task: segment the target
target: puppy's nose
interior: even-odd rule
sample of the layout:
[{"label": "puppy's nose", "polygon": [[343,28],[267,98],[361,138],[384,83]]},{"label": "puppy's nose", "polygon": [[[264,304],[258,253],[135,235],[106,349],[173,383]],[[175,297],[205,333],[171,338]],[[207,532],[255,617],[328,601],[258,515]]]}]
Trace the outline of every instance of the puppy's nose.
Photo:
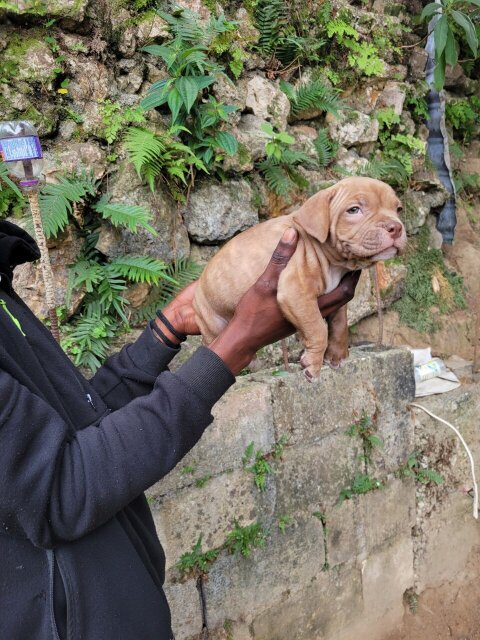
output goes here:
[{"label": "puppy's nose", "polygon": [[391,220],[392,221],[387,221],[384,225],[384,227],[391,236],[395,239],[401,236],[403,229],[402,225],[401,223],[397,221]]}]

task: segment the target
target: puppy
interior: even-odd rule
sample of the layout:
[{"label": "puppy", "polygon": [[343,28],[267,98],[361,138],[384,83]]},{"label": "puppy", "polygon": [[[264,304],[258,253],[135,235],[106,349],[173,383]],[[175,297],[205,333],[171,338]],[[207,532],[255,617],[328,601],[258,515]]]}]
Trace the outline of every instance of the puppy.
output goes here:
[{"label": "puppy", "polygon": [[348,331],[346,305],[330,316],[327,323],[321,316],[317,303],[318,296],[333,290],[346,272],[371,266],[374,262],[394,257],[404,251],[406,244],[406,233],[399,216],[402,206],[393,189],[381,181],[364,177],[351,177],[343,180],[311,197],[294,213],[266,221],[251,228],[230,240],[207,265],[199,280],[193,304],[198,324],[206,344],[210,343],[222,330],[231,318],[241,297],[255,282],[264,271],[284,231],[293,226],[300,234],[296,251],[281,274],[278,285],[277,299],[283,315],[296,327],[305,350],[300,360],[308,380],[317,378],[324,361],[336,369],[348,356]]}]

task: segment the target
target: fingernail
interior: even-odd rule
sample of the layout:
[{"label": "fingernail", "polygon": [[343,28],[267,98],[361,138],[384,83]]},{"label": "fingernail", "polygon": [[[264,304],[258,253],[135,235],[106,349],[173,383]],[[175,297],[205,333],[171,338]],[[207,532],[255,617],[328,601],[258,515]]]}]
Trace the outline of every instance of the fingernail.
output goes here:
[{"label": "fingernail", "polygon": [[296,238],[296,233],[295,229],[291,228],[288,228],[284,233],[282,237],[283,242],[287,244],[293,244]]}]

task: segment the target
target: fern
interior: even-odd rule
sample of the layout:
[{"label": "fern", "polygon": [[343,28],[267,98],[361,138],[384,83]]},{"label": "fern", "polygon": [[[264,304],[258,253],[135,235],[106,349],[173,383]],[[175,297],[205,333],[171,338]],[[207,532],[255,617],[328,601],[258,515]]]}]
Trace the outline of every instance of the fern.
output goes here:
[{"label": "fern", "polygon": [[287,7],[284,0],[260,0],[256,6],[255,15],[255,25],[259,32],[259,38],[257,47],[261,53],[271,55],[274,53],[280,37],[282,29],[287,22],[288,16]]},{"label": "fern", "polygon": [[40,192],[39,199],[40,210],[42,219],[42,224],[47,238],[58,235],[59,232],[63,230],[68,223],[68,218],[72,211],[72,204],[81,202],[88,195],[95,195],[97,190],[97,186],[92,177],[70,178],[61,177],[58,184],[48,184],[43,186]]},{"label": "fern", "polygon": [[145,322],[154,317],[157,309],[164,306],[182,289],[201,275],[202,268],[192,260],[185,258],[181,258],[166,267],[164,277],[160,283],[152,292],[150,297],[153,301],[137,310],[133,312],[131,319],[131,324],[136,325]]},{"label": "fern", "polygon": [[146,179],[153,193],[154,190],[154,182],[156,177],[161,173],[162,165],[160,159],[165,150],[165,145],[162,139],[153,132],[147,129],[134,127],[130,127],[127,131],[124,139],[125,147],[128,153],[130,160],[134,166],[139,176]]},{"label": "fern", "polygon": [[65,329],[65,334],[61,341],[61,345],[64,350],[72,356],[74,363],[78,366],[82,366],[87,368],[94,372],[100,367],[107,355],[110,339],[114,337],[118,328],[118,323],[112,316],[96,314],[88,316],[81,316],[75,324]]},{"label": "fern", "polygon": [[147,256],[123,256],[110,262],[108,268],[111,273],[129,280],[133,282],[139,282],[151,284],[157,284],[161,279],[173,285],[177,285],[177,281],[166,273],[167,267],[164,262]]},{"label": "fern", "polygon": [[290,84],[281,79],[280,87],[290,100],[291,108],[291,113],[295,116],[303,112],[313,108],[333,114],[337,114],[342,105],[341,101],[338,97],[338,91],[327,86],[320,80],[316,80],[301,84],[295,88]]},{"label": "fern", "polygon": [[317,153],[318,161],[318,165],[321,167],[326,167],[332,162],[337,150],[337,145],[328,136],[328,134],[325,129],[318,129],[318,135],[314,142],[314,146]]},{"label": "fern", "polygon": [[108,219],[115,227],[121,226],[126,227],[131,231],[135,233],[138,231],[138,227],[142,227],[156,237],[157,232],[149,223],[152,219],[152,213],[140,206],[120,204],[121,203],[109,203],[106,198],[103,198],[93,206],[94,210],[101,214],[104,219]]},{"label": "fern", "polygon": [[23,198],[22,194],[15,183],[11,180],[8,174],[8,169],[5,162],[0,160],[0,192],[2,189],[2,182],[13,191],[18,198]]}]

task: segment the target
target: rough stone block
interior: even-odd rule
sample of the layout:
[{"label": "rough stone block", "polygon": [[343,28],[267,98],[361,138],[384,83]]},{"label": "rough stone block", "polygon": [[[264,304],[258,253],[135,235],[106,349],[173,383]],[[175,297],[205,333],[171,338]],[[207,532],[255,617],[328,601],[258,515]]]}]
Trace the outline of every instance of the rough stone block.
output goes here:
[{"label": "rough stone block", "polygon": [[287,448],[284,454],[284,460],[280,463],[279,470],[276,480],[277,492],[276,505],[277,513],[310,513],[317,510],[323,511],[327,506],[332,507],[338,500],[341,490],[350,483],[357,466],[356,459],[360,451],[347,435],[339,434],[331,434],[317,444]]},{"label": "rough stone block", "polygon": [[175,564],[184,552],[190,551],[201,534],[203,551],[222,545],[228,532],[232,529],[235,519],[243,526],[257,520],[257,513],[266,519],[272,511],[272,491],[268,488],[261,494],[255,486],[252,474],[242,471],[236,471],[230,474],[225,474],[211,479],[202,487],[188,487],[158,499],[153,512],[155,523],[167,557],[167,569]]},{"label": "rough stone block", "polygon": [[357,498],[354,516],[359,556],[364,557],[375,552],[387,541],[400,536],[404,539],[411,539],[411,529],[415,523],[415,486],[411,479],[402,480],[396,479],[390,479],[385,489],[368,493]]},{"label": "rough stone block", "polygon": [[345,501],[341,504],[325,510],[326,526],[326,535],[327,561],[330,567],[333,568],[340,564],[353,561],[357,552],[357,535],[355,521],[355,511],[357,507],[356,500]]},{"label": "rough stone block", "polygon": [[154,496],[163,495],[173,490],[194,484],[195,480],[210,475],[215,476],[222,472],[242,468],[242,458],[249,443],[254,442],[256,450],[268,451],[272,449],[274,441],[273,418],[270,387],[265,384],[239,380],[215,406],[213,412],[215,420],[207,429],[198,443],[177,466],[171,473],[150,489],[149,494]]},{"label": "rough stone block", "polygon": [[238,620],[242,619],[249,623],[258,614],[269,608],[276,602],[280,603],[292,593],[297,591],[317,577],[323,575],[322,568],[324,563],[323,536],[317,520],[313,517],[286,529],[285,534],[272,527],[271,535],[264,548],[255,549],[250,558],[227,555],[222,555],[214,564],[209,574],[209,579],[205,584],[207,615],[211,627],[220,627],[226,619]]},{"label": "rough stone block", "polygon": [[284,598],[266,611],[256,617],[253,623],[254,637],[259,639],[278,640],[299,640],[326,639],[336,640],[339,632],[362,612],[361,578],[359,570],[352,565],[344,565],[323,573],[295,593],[286,593]]},{"label": "rough stone block", "polygon": [[176,640],[185,640],[201,632],[203,623],[200,597],[196,587],[196,581],[192,579],[182,583],[166,583],[164,589],[170,607],[172,618],[172,628],[174,632]]},{"label": "rough stone block", "polygon": [[272,380],[273,414],[277,436],[288,435],[290,443],[317,443],[328,434],[335,431],[344,432],[355,420],[355,416],[360,416],[363,410],[371,416],[375,411],[375,395],[371,377],[371,356],[353,354],[342,369],[334,371],[326,367],[322,369],[318,382],[312,384],[307,382],[302,373],[296,373]]}]

